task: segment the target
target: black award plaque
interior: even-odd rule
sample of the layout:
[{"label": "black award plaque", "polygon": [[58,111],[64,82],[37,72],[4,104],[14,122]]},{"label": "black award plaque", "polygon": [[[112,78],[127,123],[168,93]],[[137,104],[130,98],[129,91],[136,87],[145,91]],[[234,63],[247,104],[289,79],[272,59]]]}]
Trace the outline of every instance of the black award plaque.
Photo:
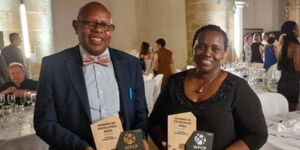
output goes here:
[{"label": "black award plaque", "polygon": [[194,131],[192,135],[190,137],[186,144],[186,150],[212,150],[213,138],[213,133],[206,132],[202,131]]},{"label": "black award plaque", "polygon": [[117,150],[144,150],[144,148],[142,136],[142,132],[139,128],[139,130],[131,130],[122,132],[120,136],[118,141]]}]

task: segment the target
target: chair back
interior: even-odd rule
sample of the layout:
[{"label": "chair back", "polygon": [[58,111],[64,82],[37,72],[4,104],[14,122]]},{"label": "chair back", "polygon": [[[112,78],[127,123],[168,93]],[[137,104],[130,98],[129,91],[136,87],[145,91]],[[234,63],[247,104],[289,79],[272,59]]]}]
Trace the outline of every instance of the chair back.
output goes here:
[{"label": "chair back", "polygon": [[159,75],[155,76],[154,81],[155,79],[155,85],[154,89],[153,102],[155,105],[156,100],[159,95],[161,91],[161,86],[163,78],[163,74],[157,74]]},{"label": "chair back", "polygon": [[186,68],[186,70],[192,69],[196,67],[193,65],[187,65]]},{"label": "chair back", "polygon": [[156,82],[155,79],[149,79],[151,80],[146,80],[144,81],[145,91],[145,96],[146,100],[149,113],[149,115],[152,110],[154,105],[153,99],[155,98],[153,98],[155,87]]},{"label": "chair back", "polygon": [[182,69],[175,69],[176,74],[177,73],[182,72]]},{"label": "chair back", "polygon": [[258,94],[258,98],[259,97],[261,103],[264,116],[267,117],[271,116],[285,113],[289,112],[288,109],[288,102],[286,98],[281,94],[277,93],[273,93],[269,92],[267,93],[262,93]]},{"label": "chair back", "polygon": [[148,75],[143,75],[143,77],[144,81],[153,79],[154,75],[153,73],[149,73]]}]

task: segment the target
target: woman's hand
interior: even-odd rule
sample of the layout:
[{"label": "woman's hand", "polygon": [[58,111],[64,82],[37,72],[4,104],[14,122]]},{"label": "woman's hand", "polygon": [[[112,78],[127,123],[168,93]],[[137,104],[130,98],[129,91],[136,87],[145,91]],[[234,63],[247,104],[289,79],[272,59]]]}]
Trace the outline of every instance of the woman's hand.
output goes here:
[{"label": "woman's hand", "polygon": [[147,140],[143,139],[144,150],[150,150],[149,147]]},{"label": "woman's hand", "polygon": [[92,147],[88,146],[84,149],[87,150],[94,150]]},{"label": "woman's hand", "polygon": [[164,149],[167,149],[167,143],[164,141],[162,141],[161,144]]},{"label": "woman's hand", "polygon": [[26,90],[18,89],[13,92],[16,97],[20,97],[24,96],[24,93],[28,91]]},{"label": "woman's hand", "polygon": [[236,140],[235,142],[228,146],[225,150],[249,150],[249,147],[245,144],[247,143],[245,143],[241,140]]},{"label": "woman's hand", "polygon": [[12,93],[14,93],[16,91],[16,87],[12,86],[10,87],[9,87],[0,93],[5,95],[7,94]]}]

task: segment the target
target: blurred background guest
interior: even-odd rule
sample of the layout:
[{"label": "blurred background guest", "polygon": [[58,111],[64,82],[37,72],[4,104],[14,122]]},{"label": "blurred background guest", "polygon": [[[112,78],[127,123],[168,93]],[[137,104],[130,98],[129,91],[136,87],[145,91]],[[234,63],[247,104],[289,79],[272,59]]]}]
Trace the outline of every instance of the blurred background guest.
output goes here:
[{"label": "blurred background guest", "polygon": [[263,67],[267,70],[273,65],[277,63],[277,60],[275,52],[275,46],[273,45],[275,41],[275,38],[273,37],[269,37],[267,41],[267,44],[264,51],[265,55],[264,53],[265,60],[264,58],[264,65]]},{"label": "blurred background guest", "polygon": [[4,59],[3,56],[0,55],[0,87],[5,83],[8,81],[8,76],[6,64]]},{"label": "blurred background guest", "polygon": [[266,125],[260,102],[257,96],[247,83],[247,82],[239,77],[220,69],[225,52],[228,46],[228,38],[226,33],[219,27],[215,25],[208,25],[198,29],[194,36],[193,43],[193,59],[196,65],[196,68],[181,72],[176,74],[171,77],[166,87],[159,96],[149,119],[150,123],[150,127],[149,131],[153,140],[160,149],[166,149],[167,135],[167,121],[168,115],[186,112],[191,112],[197,117],[197,130],[214,133],[213,150],[227,149],[234,150],[241,150],[258,149],[266,142],[268,134]]},{"label": "blurred background guest", "polygon": [[37,81],[32,80],[30,79],[26,79],[25,76],[25,71],[24,66],[20,63],[16,62],[12,62],[14,63],[9,64],[8,69],[8,73],[11,81],[10,81],[6,83],[0,87],[0,94],[5,94],[3,95],[9,94],[13,94],[17,97],[23,97],[25,92],[29,92],[36,93],[37,88],[38,84]]},{"label": "blurred background guest", "polygon": [[260,43],[262,43],[264,47],[268,45],[268,42],[267,42],[270,36],[271,35],[267,32],[263,32],[262,35],[262,42]]},{"label": "blurred background guest", "polygon": [[157,52],[156,52],[158,56],[157,61],[153,62],[158,64],[157,68],[158,74],[163,74],[164,76],[163,75],[162,87],[164,87],[169,79],[172,73],[173,55],[173,54],[169,49],[165,48],[166,42],[164,39],[160,38],[161,39],[156,40],[157,48],[158,48]]},{"label": "blurred background guest", "polygon": [[287,99],[289,103],[289,109],[290,111],[294,111],[296,110],[299,103],[299,94],[300,86],[299,88],[300,73],[299,75],[300,69],[300,47],[299,40],[298,42],[297,38],[299,35],[299,28],[295,21],[286,21],[281,27],[281,31],[284,35],[282,36],[283,42],[283,46],[282,44],[278,63],[278,69],[281,70],[281,76],[277,88],[279,93],[283,94]]},{"label": "blurred background guest", "polygon": [[252,37],[249,33],[249,35],[246,35],[244,38],[244,43],[243,56],[244,54],[243,58],[246,63],[250,63],[251,59],[251,47],[252,41]]},{"label": "blurred background guest", "polygon": [[23,65],[24,65],[23,54],[22,55],[22,50],[17,47],[20,46],[22,42],[22,41],[21,37],[19,33],[10,33],[9,35],[9,39],[11,43],[11,44],[5,47],[1,50],[1,57],[2,55],[4,59],[7,66],[13,62],[17,62],[22,64]]},{"label": "blurred background guest", "polygon": [[262,57],[263,49],[264,48],[262,42],[261,44],[261,39],[259,33],[258,35],[257,33],[253,35],[253,43],[251,45],[251,63],[263,63]]},{"label": "blurred background guest", "polygon": [[153,71],[155,68],[157,64],[158,63],[153,63],[158,61],[154,61],[155,58],[155,60],[157,59],[157,55],[155,54],[154,53],[152,48],[148,42],[142,42],[140,50],[140,52],[139,56],[142,68],[143,71],[145,75],[147,75],[151,73],[153,73]]}]

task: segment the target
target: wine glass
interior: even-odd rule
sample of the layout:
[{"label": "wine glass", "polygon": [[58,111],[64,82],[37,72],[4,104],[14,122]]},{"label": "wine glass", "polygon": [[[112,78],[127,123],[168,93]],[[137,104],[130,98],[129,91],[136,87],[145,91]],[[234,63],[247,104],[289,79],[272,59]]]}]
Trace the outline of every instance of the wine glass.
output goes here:
[{"label": "wine glass", "polygon": [[6,95],[2,94],[0,96],[0,104],[1,110],[2,108],[5,103],[5,96]]},{"label": "wine glass", "polygon": [[33,103],[32,102],[31,92],[27,91],[29,92],[25,92],[24,94],[24,98],[27,105],[29,106]]},{"label": "wine glass", "polygon": [[20,107],[23,107],[25,103],[26,99],[25,98],[25,92],[23,96],[19,98],[19,103]]},{"label": "wine glass", "polygon": [[15,95],[13,94],[8,94],[7,97],[7,101],[8,103],[11,107],[12,109],[13,107],[16,102]]},{"label": "wine glass", "polygon": [[0,97],[0,108],[1,106],[0,115],[1,117],[0,118],[1,128],[4,128],[2,127],[3,119],[2,119],[4,116],[3,112],[2,114],[3,110],[2,112],[3,106],[5,103],[5,95],[1,94]]}]

